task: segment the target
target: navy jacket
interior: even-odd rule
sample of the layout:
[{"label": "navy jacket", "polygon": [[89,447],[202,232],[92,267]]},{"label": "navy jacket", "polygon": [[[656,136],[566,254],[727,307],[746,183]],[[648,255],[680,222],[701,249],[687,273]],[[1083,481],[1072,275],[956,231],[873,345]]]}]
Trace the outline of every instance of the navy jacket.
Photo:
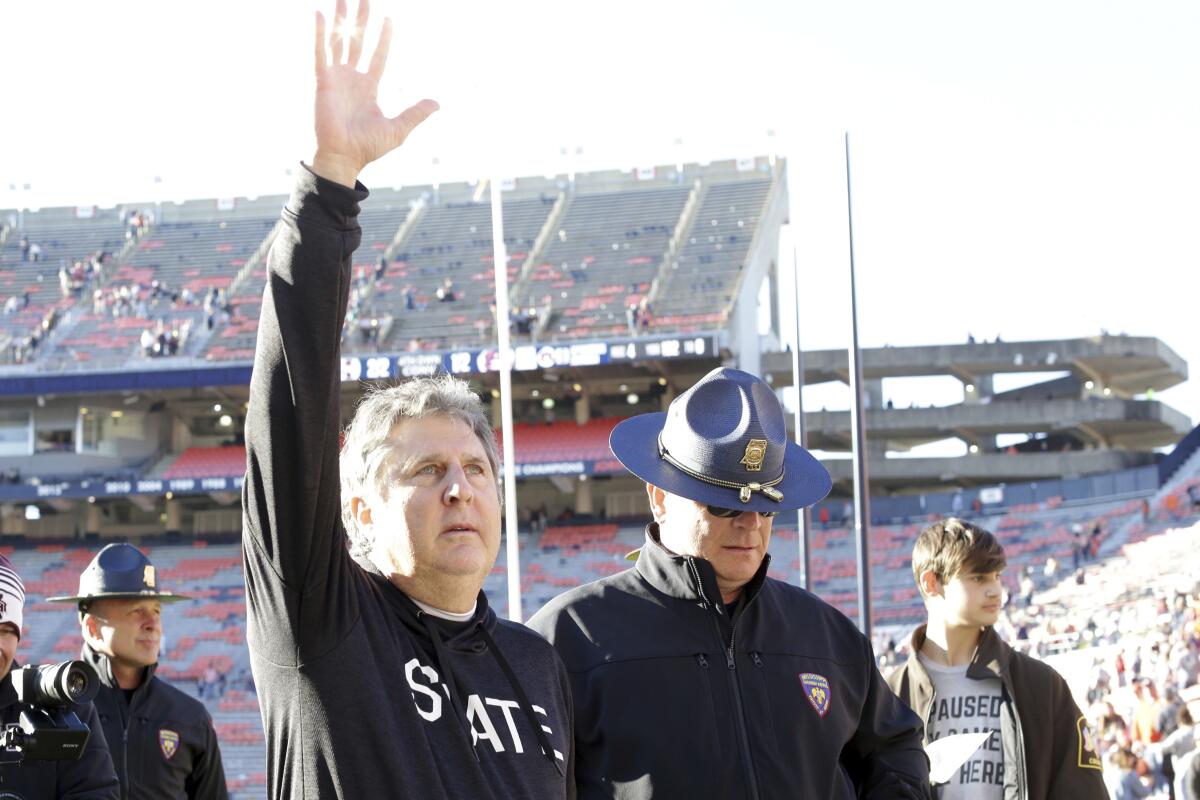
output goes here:
[{"label": "navy jacket", "polygon": [[657,542],[657,527],[652,524],[634,568],[558,596],[528,622],[556,646],[568,668],[576,707],[576,775],[580,798],[814,798],[827,799],[926,797],[928,790],[928,762],[923,750],[921,721],[891,693],[877,669],[869,642],[844,615],[806,591],[766,576],[767,560],[744,590],[732,620],[721,601],[712,565],[703,559],[673,555]]},{"label": "navy jacket", "polygon": [[128,701],[115,679],[109,659],[84,644],[81,657],[97,670],[103,685],[94,701],[120,783],[122,800],[224,800],[228,797],[221,756],[211,717],[202,703],[154,676],[154,666],[148,667],[144,679]]}]

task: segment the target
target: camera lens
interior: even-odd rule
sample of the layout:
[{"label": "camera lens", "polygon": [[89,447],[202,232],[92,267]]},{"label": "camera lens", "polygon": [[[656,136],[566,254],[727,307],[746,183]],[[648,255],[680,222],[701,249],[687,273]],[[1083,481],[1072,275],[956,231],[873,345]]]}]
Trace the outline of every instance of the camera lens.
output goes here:
[{"label": "camera lens", "polygon": [[94,698],[99,688],[98,677],[92,667],[83,661],[70,661],[57,664],[28,667],[15,671],[13,683],[21,702],[44,707],[59,707],[74,703],[84,703]]},{"label": "camera lens", "polygon": [[86,692],[89,682],[86,674],[80,670],[69,670],[65,677],[66,690],[73,702],[78,702],[77,698],[83,696]]}]

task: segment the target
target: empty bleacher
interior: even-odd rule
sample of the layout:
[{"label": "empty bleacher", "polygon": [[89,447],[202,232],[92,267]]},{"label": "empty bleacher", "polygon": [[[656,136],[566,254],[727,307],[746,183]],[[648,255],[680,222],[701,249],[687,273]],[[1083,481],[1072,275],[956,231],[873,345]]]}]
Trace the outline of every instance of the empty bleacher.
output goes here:
[{"label": "empty bleacher", "polygon": [[246,452],[244,446],[235,445],[212,447],[193,447],[186,450],[163,471],[160,477],[166,479],[220,477],[238,476],[244,473],[246,468]]},{"label": "empty bleacher", "polygon": [[721,327],[733,305],[742,268],[772,184],[768,178],[713,184],[706,187],[700,206],[685,237],[677,259],[657,293],[654,305],[654,322],[656,330],[679,330],[687,332],[699,329]]},{"label": "empty bleacher", "polygon": [[625,309],[638,304],[651,288],[690,192],[690,187],[667,187],[574,196],[567,206],[558,230],[530,275],[525,292],[540,306],[549,303],[554,309],[546,331],[549,338],[603,337],[630,333]]},{"label": "empty bleacher", "polygon": [[[375,287],[374,310],[388,310],[396,320],[390,334],[381,344],[385,350],[440,349],[481,345],[493,337],[492,305],[496,296],[490,202],[471,202],[430,206],[402,242],[382,281]],[[510,282],[516,277],[516,273],[541,230],[553,203],[553,197],[506,201],[504,208],[504,229]],[[451,302],[440,302],[436,292],[449,279],[456,299]],[[405,290],[411,293],[414,310],[406,308]]]},{"label": "empty bleacher", "polygon": [[[514,433],[519,464],[536,464],[568,460],[611,460],[611,453],[608,448],[608,437],[619,418],[602,418],[592,420],[581,426],[570,420],[550,424],[538,423],[523,423],[515,426]],[[149,477],[168,479],[185,478],[232,477],[243,475],[246,465],[246,453],[244,445],[227,445],[212,447],[190,447]],[[499,444],[501,434],[497,430],[497,439]]]}]

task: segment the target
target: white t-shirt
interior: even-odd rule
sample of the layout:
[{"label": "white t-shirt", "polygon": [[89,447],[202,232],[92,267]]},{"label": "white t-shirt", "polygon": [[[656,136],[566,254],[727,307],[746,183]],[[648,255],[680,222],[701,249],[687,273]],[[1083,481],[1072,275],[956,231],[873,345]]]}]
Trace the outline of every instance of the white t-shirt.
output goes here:
[{"label": "white t-shirt", "polygon": [[1002,691],[999,679],[974,680],[966,677],[967,666],[951,667],[934,663],[918,652],[918,658],[930,676],[935,692],[926,727],[926,743],[935,741],[943,736],[965,733],[991,731],[992,735],[970,757],[948,784],[938,787],[938,797],[942,800],[1003,800],[1004,784],[1004,756],[1002,748],[1001,727]]}]

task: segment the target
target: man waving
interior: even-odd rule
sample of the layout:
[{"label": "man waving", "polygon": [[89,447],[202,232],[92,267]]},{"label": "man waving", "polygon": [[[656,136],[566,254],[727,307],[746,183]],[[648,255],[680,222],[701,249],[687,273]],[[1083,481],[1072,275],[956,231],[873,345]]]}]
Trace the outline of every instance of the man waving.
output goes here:
[{"label": "man waving", "polygon": [[365,0],[347,37],[344,0],[338,2],[332,37],[326,37],[323,17],[317,16],[315,126],[318,146],[283,212],[283,225],[270,253],[246,430],[248,466],[243,499],[249,645],[266,731],[271,798],[559,798],[573,796],[570,696],[564,669],[550,645],[523,626],[498,620],[480,589],[497,556],[501,529],[496,444],[481,402],[465,383],[448,377],[420,379],[371,393],[358,408],[341,448],[339,340],[351,282],[351,257],[361,238],[357,210],[368,194],[356,178],[364,166],[399,146],[438,106],[427,99],[389,119],[375,101],[392,34],[387,20],[366,73],[358,70],[368,13]]}]

